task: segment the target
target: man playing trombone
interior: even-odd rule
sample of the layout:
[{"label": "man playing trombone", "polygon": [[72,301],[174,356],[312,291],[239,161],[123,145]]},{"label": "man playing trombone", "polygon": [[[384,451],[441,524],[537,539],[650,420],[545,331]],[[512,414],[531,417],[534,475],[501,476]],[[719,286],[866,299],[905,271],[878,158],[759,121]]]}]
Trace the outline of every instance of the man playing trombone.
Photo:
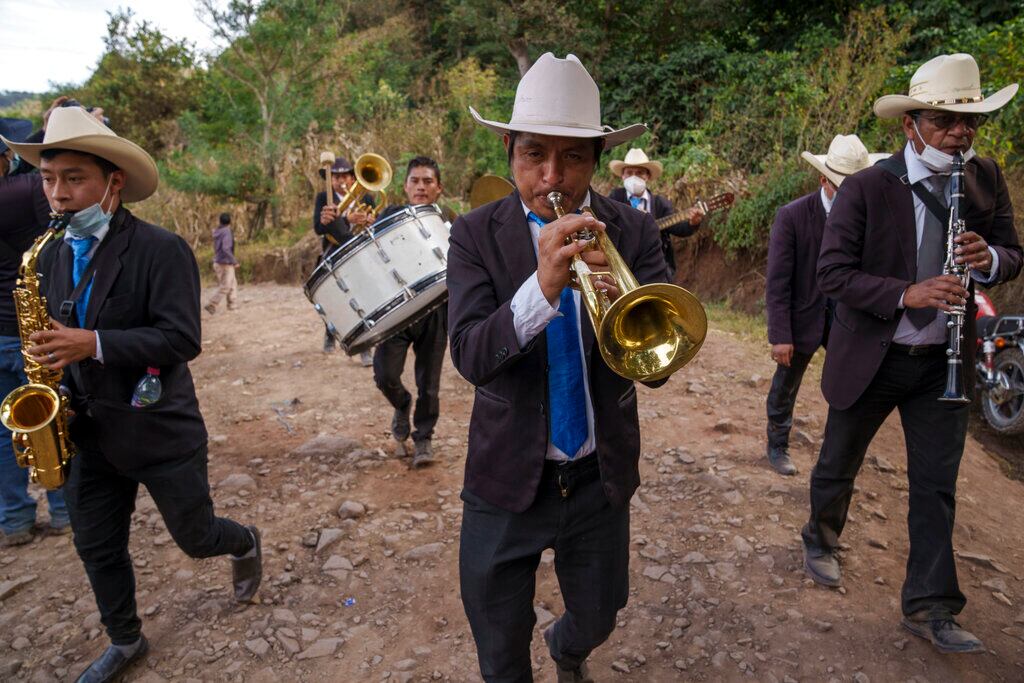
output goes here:
[{"label": "man playing trombone", "polygon": [[[503,137],[517,191],[505,198],[485,205],[456,220],[452,228],[447,273],[451,350],[454,366],[477,388],[469,430],[460,554],[461,597],[475,638],[482,675],[486,681],[532,681],[530,645],[534,623],[535,572],[543,550],[552,547],[566,613],[543,633],[560,681],[588,681],[585,662],[590,652],[608,638],[628,597],[629,500],[638,485],[639,431],[635,385],[611,370],[602,357],[579,293],[569,287],[571,259],[578,254],[595,270],[608,270],[605,254],[569,238],[583,228],[606,232],[640,283],[666,282],[666,267],[653,218],[595,193],[589,186],[602,151],[641,135],[643,124],[615,131],[601,127],[598,87],[575,55],[560,60],[548,52],[521,78],[510,123],[487,121],[470,109],[477,121]],[[593,283],[614,301],[619,291],[605,274]],[[563,195],[564,217],[558,218],[547,196],[555,190]],[[574,213],[589,206],[597,217]]]}]

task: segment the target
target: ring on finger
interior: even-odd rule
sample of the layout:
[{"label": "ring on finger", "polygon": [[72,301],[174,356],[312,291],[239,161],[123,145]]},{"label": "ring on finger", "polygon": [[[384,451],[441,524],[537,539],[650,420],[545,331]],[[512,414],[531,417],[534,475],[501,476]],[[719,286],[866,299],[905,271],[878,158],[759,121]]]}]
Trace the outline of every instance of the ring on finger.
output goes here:
[{"label": "ring on finger", "polygon": [[55,354],[53,352],[49,352],[47,355],[47,359],[48,359],[50,363],[56,362],[57,358]]}]

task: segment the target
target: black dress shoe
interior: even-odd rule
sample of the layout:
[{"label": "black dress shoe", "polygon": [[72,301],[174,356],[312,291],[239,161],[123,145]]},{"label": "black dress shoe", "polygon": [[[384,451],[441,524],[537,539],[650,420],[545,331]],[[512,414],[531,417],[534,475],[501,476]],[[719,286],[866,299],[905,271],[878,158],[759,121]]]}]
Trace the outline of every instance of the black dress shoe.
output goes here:
[{"label": "black dress shoe", "polygon": [[913,634],[930,641],[939,652],[947,654],[962,653],[983,653],[985,649],[981,641],[971,633],[963,628],[952,618],[926,619],[919,620],[911,617],[904,617],[902,621],[903,626]]},{"label": "black dress shoe", "polygon": [[767,453],[770,466],[779,473],[785,476],[792,476],[797,473],[797,469],[791,460],[787,448],[777,448],[769,447]]},{"label": "black dress shoe", "polygon": [[[555,664],[556,676],[557,683],[594,683],[594,679],[590,675],[586,661],[581,662],[577,667],[569,669],[564,669],[555,658],[551,656]],[[553,630],[554,624],[543,631],[543,636],[550,655],[552,647],[551,643],[553,635]]]},{"label": "black dress shoe", "polygon": [[141,644],[135,653],[129,657],[125,657],[118,648],[112,645],[106,649],[100,657],[91,663],[87,669],[77,678],[77,683],[105,683],[113,681],[128,669],[131,664],[143,658],[148,653],[148,642],[144,636],[140,636]]},{"label": "black dress shoe", "polygon": [[410,418],[412,407],[412,402],[411,398],[407,405],[403,408],[395,408],[393,413],[392,426],[392,434],[396,441],[402,442],[408,439],[411,431]]},{"label": "black dress shoe", "polygon": [[246,603],[251,601],[260,585],[262,577],[262,557],[261,534],[257,527],[250,525],[245,528],[252,534],[255,541],[255,554],[251,556],[232,557],[232,567],[234,594],[235,602]]}]

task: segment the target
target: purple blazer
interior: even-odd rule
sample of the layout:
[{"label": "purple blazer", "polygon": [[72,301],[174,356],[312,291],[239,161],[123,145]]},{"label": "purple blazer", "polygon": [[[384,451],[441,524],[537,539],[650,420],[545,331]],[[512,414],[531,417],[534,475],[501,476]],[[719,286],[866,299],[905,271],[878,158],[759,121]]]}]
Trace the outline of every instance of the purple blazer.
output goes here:
[{"label": "purple blazer", "polygon": [[[883,361],[904,310],[897,307],[904,290],[916,280],[917,245],[912,189],[891,173],[876,165],[845,179],[827,220],[818,265],[818,282],[823,293],[837,302],[828,342],[822,381],[823,394],[834,409],[849,409],[869,385]],[[965,165],[965,186],[964,215],[967,227],[982,236],[998,253],[999,265],[996,284],[1016,278],[1022,267],[1022,252],[1014,226],[1012,207],[1003,175],[994,160],[974,158]],[[974,392],[975,306],[972,301],[968,305],[964,345],[965,382],[968,395]]]},{"label": "purple blazer", "polygon": [[[518,192],[457,218],[452,226],[447,269],[449,329],[453,365],[476,389],[469,429],[465,488],[494,505],[513,512],[525,511],[534,501],[542,473],[549,436],[546,333],[542,333],[521,348],[516,338],[510,302],[522,283],[537,270],[537,258]],[[601,478],[607,499],[614,505],[626,505],[639,483],[640,439],[635,385],[608,368],[595,344],[595,335],[588,316],[583,314],[581,329],[589,377]],[[591,205],[599,219],[607,224],[607,233],[640,283],[665,282],[667,276],[657,228],[649,215],[603,197],[591,189]]]},{"label": "purple blazer", "polygon": [[816,278],[817,264],[826,218],[818,189],[778,209],[769,240],[765,298],[769,341],[773,344],[793,344],[796,351],[811,355],[822,345],[827,315],[826,297],[819,290]]}]

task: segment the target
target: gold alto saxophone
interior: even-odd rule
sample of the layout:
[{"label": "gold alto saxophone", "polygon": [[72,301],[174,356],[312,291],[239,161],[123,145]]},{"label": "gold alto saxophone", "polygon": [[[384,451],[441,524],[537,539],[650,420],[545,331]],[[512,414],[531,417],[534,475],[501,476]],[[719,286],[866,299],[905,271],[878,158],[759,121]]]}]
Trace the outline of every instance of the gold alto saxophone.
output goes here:
[{"label": "gold alto saxophone", "polygon": [[13,292],[24,361],[24,368],[28,383],[13,390],[0,404],[0,422],[11,431],[14,451],[19,466],[29,468],[31,479],[49,490],[60,488],[64,483],[68,463],[75,453],[74,447],[68,438],[68,398],[58,390],[63,374],[62,370],[53,370],[34,359],[27,351],[31,343],[28,337],[35,332],[52,328],[45,298],[40,294],[39,277],[36,271],[37,260],[43,248],[65,229],[71,214],[51,213],[51,221],[45,233],[35,240],[31,248],[23,255],[18,280]]}]

